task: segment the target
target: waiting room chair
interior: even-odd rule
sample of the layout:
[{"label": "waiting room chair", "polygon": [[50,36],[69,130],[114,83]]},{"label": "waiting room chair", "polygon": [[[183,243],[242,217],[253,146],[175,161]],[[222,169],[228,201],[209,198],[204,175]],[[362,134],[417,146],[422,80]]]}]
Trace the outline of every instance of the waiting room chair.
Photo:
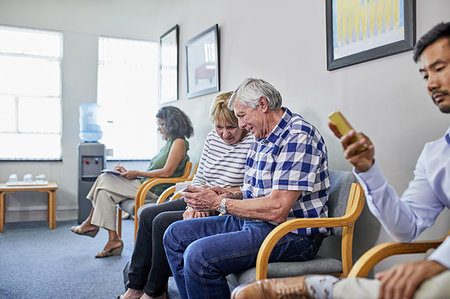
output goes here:
[{"label": "waiting room chair", "polygon": [[374,247],[369,250],[359,258],[353,267],[348,275],[349,278],[360,277],[366,277],[376,264],[386,258],[394,255],[405,254],[409,254],[424,253],[428,250],[432,248],[436,248],[444,241],[446,237],[450,236],[450,229],[443,238],[433,241],[420,241],[408,243],[392,242],[386,242],[378,245]]},{"label": "waiting room chair", "polygon": [[[156,203],[156,204],[160,204],[166,201],[168,197],[172,195],[172,196],[169,201],[177,199],[181,197],[180,193],[184,190],[177,191],[176,193],[176,190],[177,186],[173,186],[168,188],[167,188],[159,197]],[[195,175],[199,165],[198,161],[194,166],[190,176],[183,182],[185,182],[192,181]]]},{"label": "waiting room chair", "polygon": [[[329,209],[329,218],[303,219],[295,219],[287,221],[279,225],[267,236],[260,249],[257,258],[256,267],[237,273],[228,275],[227,280],[234,286],[267,278],[288,277],[309,274],[330,274],[343,277],[347,276],[354,262],[361,254],[374,245],[377,239],[380,226],[378,222],[372,215],[365,206],[365,198],[363,190],[351,172],[341,171],[330,171],[330,181],[331,185],[328,205]],[[308,261],[280,262],[268,263],[270,253],[278,241],[286,234],[293,230],[307,227],[331,227],[331,235],[325,238],[317,255],[313,260]]]},{"label": "waiting room chair", "polygon": [[142,184],[138,190],[134,200],[133,199],[125,200],[118,204],[117,211],[117,232],[119,237],[121,237],[122,229],[122,210],[134,216],[134,223],[135,229],[134,234],[134,238],[136,238],[137,231],[138,225],[139,220],[137,215],[137,211],[145,202],[146,196],[150,189],[159,184],[169,183],[173,184],[185,181],[188,178],[192,168],[192,162],[187,161],[183,175],[179,177],[165,178],[153,178],[146,181]]}]

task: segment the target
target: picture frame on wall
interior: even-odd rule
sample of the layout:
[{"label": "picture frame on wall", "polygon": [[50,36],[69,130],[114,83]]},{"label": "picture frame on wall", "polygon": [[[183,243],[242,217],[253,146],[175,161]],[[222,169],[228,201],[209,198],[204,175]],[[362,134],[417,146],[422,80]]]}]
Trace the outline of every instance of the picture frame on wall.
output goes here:
[{"label": "picture frame on wall", "polygon": [[220,86],[219,83],[219,45],[218,24],[215,25],[207,29],[189,40],[185,43],[186,63],[187,95],[188,98],[199,96],[219,91]]},{"label": "picture frame on wall", "polygon": [[159,79],[159,100],[161,105],[169,102],[178,100],[178,84],[179,56],[178,52],[179,34],[179,26],[175,25],[160,37],[160,42]]},{"label": "picture frame on wall", "polygon": [[351,2],[335,0],[326,0],[326,29],[327,51],[327,67],[329,71],[363,62],[411,50],[414,46],[416,36],[415,27],[416,5],[415,0],[387,0],[355,1]]}]

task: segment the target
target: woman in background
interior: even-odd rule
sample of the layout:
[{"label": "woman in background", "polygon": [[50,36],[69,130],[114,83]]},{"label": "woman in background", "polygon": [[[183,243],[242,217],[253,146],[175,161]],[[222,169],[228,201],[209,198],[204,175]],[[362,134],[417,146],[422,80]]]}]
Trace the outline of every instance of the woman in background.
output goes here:
[{"label": "woman in background", "polygon": [[[134,198],[138,190],[142,183],[151,178],[179,177],[183,174],[186,163],[189,159],[187,152],[189,148],[189,144],[186,139],[192,136],[193,132],[193,128],[190,119],[178,108],[171,106],[160,108],[156,115],[159,134],[167,141],[158,154],[151,159],[149,166],[146,171],[128,170],[121,166],[117,166],[113,169],[121,174],[119,175],[108,173],[103,174],[98,177],[87,196],[87,199],[92,201],[93,206],[87,219],[79,226],[72,227],[72,232],[81,235],[95,237],[101,227],[105,228],[108,232],[109,237],[108,241],[103,250],[96,255],[97,258],[101,258],[116,255],[120,255],[123,249],[123,242],[118,236],[116,230],[116,205],[122,201]],[[152,188],[147,195],[146,201],[156,201],[159,196],[170,184],[161,184]]]},{"label": "woman in background", "polygon": [[[209,216],[210,212],[194,212],[191,208],[186,209],[186,205],[183,198],[150,207],[143,210],[140,216],[136,242],[130,265],[127,284],[128,290],[121,298],[165,298],[168,280],[171,272],[166,257],[162,241],[165,229],[172,223],[179,220]],[[215,126],[206,137],[198,169],[191,184],[197,186],[207,185],[212,187],[217,186],[230,190],[237,189],[243,184],[246,157],[250,146],[255,138],[245,130],[239,128],[237,119],[232,110],[228,109],[228,102],[233,92],[218,95],[212,106],[211,113],[211,120]]]}]

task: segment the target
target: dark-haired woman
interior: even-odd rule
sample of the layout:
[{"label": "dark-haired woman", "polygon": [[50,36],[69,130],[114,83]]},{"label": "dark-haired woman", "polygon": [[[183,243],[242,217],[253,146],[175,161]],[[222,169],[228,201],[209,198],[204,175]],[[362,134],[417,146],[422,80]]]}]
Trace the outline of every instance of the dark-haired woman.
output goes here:
[{"label": "dark-haired woman", "polygon": [[[123,249],[123,242],[118,236],[116,230],[116,204],[124,200],[134,198],[138,190],[142,183],[151,178],[178,177],[183,174],[186,163],[189,159],[187,152],[189,148],[189,144],[186,139],[193,135],[193,130],[191,122],[187,115],[177,108],[172,106],[167,106],[160,109],[156,115],[159,132],[167,142],[157,155],[151,159],[149,166],[146,171],[128,170],[121,166],[116,166],[114,170],[120,172],[120,175],[110,174],[103,174],[98,177],[86,198],[92,201],[93,206],[87,219],[79,226],[72,227],[72,232],[81,235],[85,235],[95,237],[101,226],[108,231],[109,237],[108,241],[103,250],[96,255],[97,259],[114,255],[120,255]],[[158,197],[168,186],[159,185],[152,188],[147,195],[146,201],[155,201]]]}]

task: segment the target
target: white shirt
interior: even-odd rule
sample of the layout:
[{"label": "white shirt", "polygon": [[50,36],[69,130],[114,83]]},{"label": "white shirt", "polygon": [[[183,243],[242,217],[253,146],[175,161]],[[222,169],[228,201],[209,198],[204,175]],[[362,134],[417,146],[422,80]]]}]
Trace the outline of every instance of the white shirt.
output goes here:
[{"label": "white shirt", "polygon": [[[368,205],[372,212],[392,238],[401,242],[410,242],[415,240],[423,230],[433,225],[437,217],[445,207],[450,208],[450,127],[442,138],[426,144],[417,162],[414,177],[400,199],[395,191],[388,183],[381,170],[376,163],[366,172],[359,173],[354,169],[355,174],[365,191]],[[429,258],[437,261],[446,267],[450,269],[450,236],[438,247]]]}]

